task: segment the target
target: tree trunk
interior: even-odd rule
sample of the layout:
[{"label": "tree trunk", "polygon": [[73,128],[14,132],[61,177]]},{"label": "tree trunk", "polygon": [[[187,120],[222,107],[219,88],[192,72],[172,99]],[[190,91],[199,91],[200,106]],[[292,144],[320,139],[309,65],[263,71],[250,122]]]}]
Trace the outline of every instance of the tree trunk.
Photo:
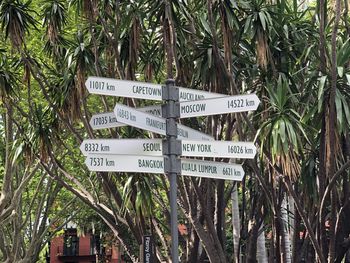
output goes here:
[{"label": "tree trunk", "polygon": [[[327,122],[328,134],[326,141],[326,147],[327,153],[326,158],[327,172],[327,176],[330,180],[334,176],[335,172],[336,158],[337,160],[336,147],[337,144],[336,139],[337,113],[335,107],[335,101],[337,85],[337,38],[338,26],[340,19],[341,14],[340,11],[340,0],[335,0],[335,18],[332,30],[331,43],[331,86],[329,94],[328,108],[326,108],[329,113],[329,118]],[[335,249],[336,238],[335,234],[336,212],[336,196],[335,189],[333,189],[330,194],[331,204],[331,213],[329,235],[329,247],[328,262],[330,263],[334,262],[335,256]]]},{"label": "tree trunk", "polygon": [[255,218],[249,221],[250,228],[249,232],[249,236],[247,252],[247,258],[246,262],[249,263],[256,263],[257,261],[257,256],[256,258],[257,252],[257,242],[259,229],[259,225],[258,224],[255,220]]},{"label": "tree trunk", "polygon": [[13,174],[12,176],[12,162],[11,151],[13,139],[13,120],[12,122],[13,114],[13,110],[11,102],[4,103],[6,107],[5,128],[5,159],[4,176],[2,180],[2,186],[0,196],[0,222],[5,219],[6,215],[3,214],[5,209],[10,201],[12,197],[11,188]]},{"label": "tree trunk", "polygon": [[290,216],[288,212],[289,211],[287,203],[287,197],[284,197],[282,201],[281,210],[281,214],[283,225],[282,232],[284,244],[283,244],[285,256],[285,262],[287,263],[291,263],[291,245],[289,229],[290,229]]},{"label": "tree trunk", "polygon": [[240,252],[239,242],[240,238],[240,222],[239,207],[238,192],[237,185],[235,182],[232,192],[231,196],[232,200],[232,217],[233,237],[233,251],[234,253],[233,258],[235,263],[239,263],[240,262],[239,258]]},{"label": "tree trunk", "polygon": [[224,196],[225,188],[225,181],[223,180],[217,180],[216,183],[216,190],[215,197],[216,195],[215,206],[215,224],[217,235],[221,245],[223,248],[225,255],[225,248],[224,244],[226,243],[226,238],[225,231],[226,227],[225,226],[225,200]]},{"label": "tree trunk", "polygon": [[266,246],[265,241],[265,232],[263,229],[263,224],[262,224],[259,231],[260,231],[260,233],[257,240],[257,262],[260,263],[267,263],[268,261]]},{"label": "tree trunk", "polygon": [[288,208],[289,214],[288,218],[289,222],[289,237],[291,242],[290,246],[291,252],[291,261],[294,262],[293,259],[293,254],[295,243],[294,245],[295,227],[294,229],[295,223],[295,210],[294,201],[292,197],[288,194],[287,193],[288,199],[287,197],[288,203]]},{"label": "tree trunk", "polygon": [[[193,188],[191,189],[188,185],[184,187],[180,187],[181,196],[187,197],[180,202],[180,205],[184,213],[194,228],[210,262],[215,263],[226,263],[227,261],[221,245],[217,236],[212,220],[213,210],[208,208],[212,206],[212,202],[206,199],[212,196],[210,188],[210,181],[206,180],[204,184],[198,186],[197,182],[193,178],[192,182]],[[196,198],[198,199],[200,205],[196,202],[191,202],[189,191],[194,190]],[[203,216],[205,224],[201,221],[202,216]],[[199,208],[194,209],[195,205]]]}]

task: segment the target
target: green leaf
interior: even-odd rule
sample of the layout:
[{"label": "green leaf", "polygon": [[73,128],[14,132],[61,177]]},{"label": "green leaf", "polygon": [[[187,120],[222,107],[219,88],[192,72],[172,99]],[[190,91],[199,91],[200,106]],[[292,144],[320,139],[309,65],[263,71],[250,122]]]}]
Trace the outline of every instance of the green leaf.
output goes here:
[{"label": "green leaf", "polygon": [[318,112],[321,112],[321,110],[323,103],[324,92],[324,88],[326,81],[327,77],[326,75],[321,77],[320,76],[319,82],[318,99]]},{"label": "green leaf", "polygon": [[277,101],[279,102],[277,102],[280,108],[282,107],[283,95],[284,97],[283,81],[281,76],[279,76],[277,86]]},{"label": "green leaf", "polygon": [[239,6],[243,9],[247,9],[251,8],[250,3],[251,2],[240,0],[238,0],[238,2]]},{"label": "green leaf", "polygon": [[301,122],[297,122],[298,127],[301,132],[308,143],[311,144],[310,140],[307,133],[306,132],[304,128],[302,123]]},{"label": "green leaf", "polygon": [[304,58],[307,59],[308,59],[308,57],[310,53],[311,50],[314,49],[315,44],[314,46],[313,44],[309,46],[306,51],[304,55]]},{"label": "green leaf", "polygon": [[281,139],[283,143],[286,142],[286,138],[285,125],[285,121],[282,119],[280,122],[280,133]]},{"label": "green leaf", "polygon": [[278,149],[277,140],[278,136],[277,129],[278,131],[278,125],[276,125],[277,127],[274,127],[271,134],[272,138],[272,154],[275,155],[278,153]]},{"label": "green leaf", "polygon": [[345,113],[345,115],[348,125],[350,125],[350,112],[349,107],[345,98],[343,97],[342,99],[344,111]]},{"label": "green leaf", "polygon": [[200,20],[205,30],[210,34],[211,34],[211,31],[208,23],[205,19],[203,15],[202,17],[201,15]]},{"label": "green leaf", "polygon": [[341,98],[342,96],[338,90],[336,90],[336,94],[335,99],[336,110],[337,120],[341,129],[342,131],[343,129],[343,120],[342,103]]},{"label": "green leaf", "polygon": [[266,11],[264,11],[265,16],[267,20],[267,25],[272,25],[272,19],[270,13]]},{"label": "green leaf", "polygon": [[[22,156],[23,150],[23,143],[20,144],[20,145],[15,148],[15,152],[13,157],[12,164],[13,166],[16,163],[17,159],[21,154]],[[15,144],[14,145],[15,147]]]},{"label": "green leaf", "polygon": [[287,128],[290,141],[295,148],[297,148],[298,147],[297,138],[294,127],[292,125],[289,121],[286,121],[286,126]]},{"label": "green leaf", "polygon": [[341,47],[338,51],[337,54],[337,66],[343,66],[349,61],[350,57],[350,45],[349,38]]},{"label": "green leaf", "polygon": [[280,134],[281,142],[284,154],[285,153],[289,152],[288,151],[288,147],[289,143],[286,136],[286,128],[284,119],[281,119],[280,124]]},{"label": "green leaf", "polygon": [[259,18],[264,31],[266,31],[266,18],[264,12],[259,12]]},{"label": "green leaf", "polygon": [[288,25],[284,25],[283,27],[284,33],[286,38],[289,39],[289,34]]},{"label": "green leaf", "polygon": [[245,22],[244,29],[244,33],[248,33],[246,32],[250,31],[251,26],[252,18],[250,15]]},{"label": "green leaf", "polygon": [[344,67],[340,66],[338,66],[337,69],[339,77],[342,78],[343,76],[344,71]]},{"label": "green leaf", "polygon": [[230,1],[232,8],[237,9],[238,8],[236,0],[230,0]]},{"label": "green leaf", "polygon": [[231,5],[227,4],[225,4],[225,14],[226,12],[228,22],[230,29],[239,28],[240,26],[240,22],[236,16],[233,10],[233,9],[237,8],[235,1],[231,0]]},{"label": "green leaf", "polygon": [[208,60],[208,68],[211,68],[212,64],[212,55],[213,51],[212,53],[212,48],[208,48],[207,52]]},{"label": "green leaf", "polygon": [[348,85],[350,85],[350,74],[346,74],[347,82]]}]

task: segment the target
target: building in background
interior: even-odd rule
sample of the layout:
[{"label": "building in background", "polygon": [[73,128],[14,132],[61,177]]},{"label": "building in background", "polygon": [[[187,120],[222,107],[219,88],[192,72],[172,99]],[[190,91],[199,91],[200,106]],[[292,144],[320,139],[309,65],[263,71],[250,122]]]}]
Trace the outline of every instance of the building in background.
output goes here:
[{"label": "building in background", "polygon": [[104,244],[101,241],[99,236],[91,234],[78,235],[77,228],[68,228],[64,230],[64,234],[53,238],[49,245],[49,252],[47,255],[47,262],[54,263],[96,263],[100,262],[109,263],[124,263],[121,253],[117,244],[113,244],[113,242],[108,242]]}]

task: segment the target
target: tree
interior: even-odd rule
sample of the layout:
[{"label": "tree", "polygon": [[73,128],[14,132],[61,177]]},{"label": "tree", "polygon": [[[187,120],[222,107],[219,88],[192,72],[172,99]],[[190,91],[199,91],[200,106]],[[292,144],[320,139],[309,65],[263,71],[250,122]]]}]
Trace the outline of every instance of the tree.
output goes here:
[{"label": "tree", "polygon": [[[34,206],[32,212],[21,210],[24,204],[44,196],[54,204],[65,191],[74,195],[105,222],[133,262],[139,262],[139,248],[144,234],[151,233],[156,237],[157,260],[170,262],[168,181],[164,176],[117,173],[91,173],[87,171],[78,148],[84,138],[137,138],[158,136],[130,127],[94,131],[89,124],[91,114],[112,111],[115,101],[137,107],[150,105],[148,101],[87,95],[84,85],[87,76],[92,75],[123,79],[162,83],[168,78],[175,78],[176,85],[225,94],[256,93],[262,102],[256,112],[220,115],[182,120],[183,124],[211,135],[218,140],[255,141],[260,153],[254,160],[232,160],[243,164],[245,175],[243,181],[235,183],[212,179],[179,177],[178,202],[180,223],[186,226],[187,234],[179,237],[181,262],[232,262],[255,262],[266,257],[260,253],[264,236],[270,261],[285,262],[341,262],[350,248],[348,237],[350,230],[346,223],[349,217],[349,86],[350,28],[348,22],[348,1],[334,1],[334,7],[325,1],[312,2],[306,7],[299,1],[169,1],[113,1],[77,0],[66,1],[52,0],[44,2],[2,1],[0,8],[2,52],[7,58],[1,61],[0,80],[2,100],[4,129],[2,146],[5,153],[2,160],[4,175],[1,183],[0,216],[7,219],[15,204],[10,200],[19,188],[17,212],[26,216],[44,208],[46,204]],[[230,248],[229,232],[238,215],[240,220],[239,233],[235,232],[234,249]],[[58,191],[39,191],[35,196],[31,188],[46,185]],[[45,239],[37,239],[42,241],[35,251],[40,250]],[[49,205],[45,216],[52,217]],[[232,193],[240,193],[237,197],[231,201]],[[215,158],[215,161],[226,162],[230,160]],[[12,222],[6,226],[15,228],[16,224]],[[23,175],[12,179],[14,173]],[[9,243],[11,248],[17,245]]]}]

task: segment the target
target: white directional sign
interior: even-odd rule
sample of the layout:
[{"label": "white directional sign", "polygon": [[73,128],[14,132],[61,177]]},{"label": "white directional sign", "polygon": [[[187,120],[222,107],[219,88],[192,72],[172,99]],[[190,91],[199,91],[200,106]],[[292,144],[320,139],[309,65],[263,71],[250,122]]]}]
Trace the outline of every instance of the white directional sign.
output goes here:
[{"label": "white directional sign", "polygon": [[253,142],[242,142],[220,141],[204,141],[182,140],[182,156],[205,157],[213,157],[236,158],[241,158],[252,159],[256,154],[256,148]]},{"label": "white directional sign", "polygon": [[[117,122],[114,112],[105,112],[107,113],[102,113],[93,115],[90,121],[90,125],[94,130],[108,128],[122,127],[126,125],[123,123]],[[153,105],[155,106],[150,106],[139,108],[137,108],[138,111],[145,112],[149,113],[155,116],[161,116],[161,105]]]},{"label": "white directional sign", "polygon": [[163,157],[140,156],[132,155],[112,155],[92,154],[88,154],[85,163],[90,171],[118,172],[138,172],[151,173],[164,174],[164,162]]},{"label": "white directional sign", "polygon": [[116,120],[116,118],[114,112],[108,112],[104,113],[94,114],[91,118],[89,123],[93,130],[109,128],[120,127],[125,126],[125,124],[119,123]]},{"label": "white directional sign", "polygon": [[86,87],[90,93],[94,94],[116,96],[120,97],[141,98],[153,100],[162,100],[162,85],[150,83],[132,81],[113,79],[109,78],[97,77],[89,77],[85,83]]},{"label": "white directional sign", "polygon": [[[117,121],[124,123],[131,126],[143,129],[163,135],[166,135],[166,120],[163,118],[157,117],[147,113],[141,112],[127,106],[120,104],[116,104],[114,111]],[[207,140],[214,140],[214,138],[208,135],[187,127],[178,123],[177,127],[178,133],[177,135],[179,139]]]},{"label": "white directional sign", "polygon": [[162,139],[85,139],[79,148],[86,157],[89,154],[110,154],[129,155],[162,156]]},{"label": "white directional sign", "polygon": [[259,98],[254,94],[246,94],[248,95],[228,96],[219,98],[215,98],[195,101],[188,101],[180,103],[180,118],[203,116],[219,114],[250,111],[256,110],[260,102]]},{"label": "white directional sign", "polygon": [[214,162],[208,161],[204,161],[189,159],[181,159],[181,175],[193,176],[198,177],[202,177],[220,179],[239,181],[241,181],[244,175],[244,171],[241,165],[228,163]]},{"label": "white directional sign", "polygon": [[[108,95],[112,96],[145,99],[153,100],[162,101],[162,85],[150,83],[142,82],[121,80],[108,78],[98,77],[88,77],[87,81],[85,82],[85,86],[91,94]],[[209,92],[179,87],[179,101],[185,101],[200,100],[210,98],[215,98],[225,96],[225,95]]]},{"label": "white directional sign", "polygon": [[[164,161],[163,157],[138,156],[132,155],[114,155],[92,154],[88,154],[85,163],[90,171],[113,172],[134,172],[151,173],[164,174]],[[188,159],[181,159],[181,175],[221,179],[241,181],[244,175],[244,171],[241,165],[226,163],[203,161]]]}]

